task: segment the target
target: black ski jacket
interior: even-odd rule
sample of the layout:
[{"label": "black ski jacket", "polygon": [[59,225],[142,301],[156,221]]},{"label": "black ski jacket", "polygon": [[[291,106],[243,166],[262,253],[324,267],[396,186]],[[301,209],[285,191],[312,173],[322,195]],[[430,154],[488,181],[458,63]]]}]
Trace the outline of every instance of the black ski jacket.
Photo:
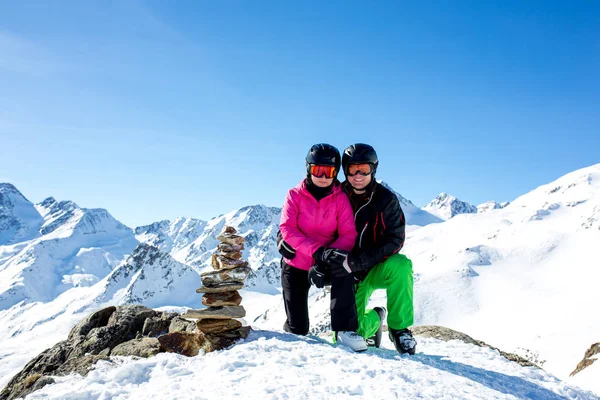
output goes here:
[{"label": "black ski jacket", "polygon": [[371,268],[380,263],[392,255],[397,253],[402,249],[405,239],[405,217],[397,197],[393,192],[376,182],[371,186],[371,190],[362,195],[358,195],[354,193],[349,183],[346,181],[342,183],[342,188],[349,197],[353,208],[358,235],[356,243],[352,253],[356,260],[356,268],[355,275],[357,279],[362,280]]}]

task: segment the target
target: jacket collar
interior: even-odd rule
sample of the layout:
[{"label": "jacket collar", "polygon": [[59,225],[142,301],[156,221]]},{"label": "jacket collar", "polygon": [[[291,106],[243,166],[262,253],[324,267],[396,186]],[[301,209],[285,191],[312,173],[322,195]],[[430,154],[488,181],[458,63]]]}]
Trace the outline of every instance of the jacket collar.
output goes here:
[{"label": "jacket collar", "polygon": [[353,188],[347,180],[344,181],[341,185],[341,187],[344,191],[349,197],[356,196],[364,196],[368,197],[375,191],[378,184],[376,180],[374,178],[371,183],[365,189],[365,193],[359,195],[354,192]]},{"label": "jacket collar", "polygon": [[[296,187],[300,193],[313,199],[315,199],[314,198],[306,186],[306,182],[304,178]],[[343,185],[338,182],[334,182],[332,190],[325,198],[330,196],[333,194],[337,193],[342,190],[342,186]]]}]

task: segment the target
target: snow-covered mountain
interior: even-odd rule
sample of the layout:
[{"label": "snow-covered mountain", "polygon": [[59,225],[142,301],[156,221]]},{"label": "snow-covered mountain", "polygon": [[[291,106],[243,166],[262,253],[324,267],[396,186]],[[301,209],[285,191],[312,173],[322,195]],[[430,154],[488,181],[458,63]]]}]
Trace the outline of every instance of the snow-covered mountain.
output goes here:
[{"label": "snow-covered mountain", "polygon": [[164,252],[170,253],[176,257],[185,247],[189,245],[201,235],[207,223],[199,219],[179,217],[172,222],[167,220],[156,222],[150,225],[135,228],[135,233],[136,237],[139,241],[153,246]]},{"label": "snow-covered mountain", "polygon": [[386,183],[382,181],[377,182],[392,191],[397,196],[406,219],[406,224],[415,227],[421,227],[429,224],[443,222],[443,219],[424,209],[419,208],[410,201],[397,192]]},{"label": "snow-covered mountain", "polygon": [[168,304],[194,307],[199,305],[200,295],[194,296],[195,289],[201,285],[199,273],[190,266],[175,261],[168,253],[164,252],[153,246],[144,243],[140,243],[126,261],[113,270],[101,283],[104,288],[100,295],[95,300],[99,303],[119,304],[132,303],[144,304],[150,307],[158,307]]},{"label": "snow-covered mountain", "polygon": [[32,239],[40,235],[39,231],[44,221],[31,202],[24,197],[14,186],[8,183],[0,183],[0,246],[8,245]]},{"label": "snow-covered mountain", "polygon": [[207,222],[186,218],[179,218],[173,222],[163,221],[147,226],[136,228],[136,236],[139,241],[158,247],[161,251],[169,253],[178,262],[192,266],[201,271],[210,267],[210,257],[215,252],[218,242],[216,237],[222,230],[225,225],[233,226],[246,240],[243,256],[249,263],[253,270],[247,282],[249,286],[262,285],[280,285],[279,267],[280,256],[276,249],[276,238],[281,212],[280,208],[257,205],[251,205],[214,218]]},{"label": "snow-covered mountain", "polygon": [[422,209],[436,216],[441,219],[446,220],[460,214],[477,213],[478,208],[466,202],[460,200],[453,196],[446,193],[442,192],[433,200]]},{"label": "snow-covered mountain", "polygon": [[[138,245],[132,230],[116,220],[105,209],[91,209],[81,208],[71,201],[58,202],[51,197],[34,206],[15,190],[12,196],[20,199],[19,207],[28,211],[29,221],[34,220],[39,231],[34,239],[0,247],[0,309],[6,309],[22,301],[50,301],[68,289],[75,287],[93,285],[109,273]],[[15,207],[13,215],[25,215]],[[31,217],[34,212],[38,215],[39,221]]]}]

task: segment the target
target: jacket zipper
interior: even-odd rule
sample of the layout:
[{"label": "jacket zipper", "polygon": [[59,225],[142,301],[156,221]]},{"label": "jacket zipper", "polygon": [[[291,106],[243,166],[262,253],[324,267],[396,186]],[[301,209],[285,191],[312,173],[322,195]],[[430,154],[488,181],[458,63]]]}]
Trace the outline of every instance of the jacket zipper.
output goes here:
[{"label": "jacket zipper", "polygon": [[368,222],[367,222],[364,227],[361,233],[359,241],[359,248],[363,247],[362,246],[362,241],[363,235],[368,225]]},{"label": "jacket zipper", "polygon": [[[373,197],[375,191],[373,189],[373,191],[368,201],[356,211],[354,218],[356,223],[356,219],[359,212],[366,206],[370,203]],[[361,248],[362,240],[363,235],[368,225],[368,220],[361,233],[359,240],[359,248]]]}]

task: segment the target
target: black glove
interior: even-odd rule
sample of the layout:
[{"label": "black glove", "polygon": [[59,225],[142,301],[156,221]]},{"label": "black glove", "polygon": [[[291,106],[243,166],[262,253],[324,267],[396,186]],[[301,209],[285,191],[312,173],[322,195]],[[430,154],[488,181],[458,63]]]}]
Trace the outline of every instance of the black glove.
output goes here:
[{"label": "black glove", "polygon": [[323,262],[331,265],[336,264],[340,264],[346,259],[348,252],[343,250],[334,248],[321,247],[317,249],[313,255],[314,258],[317,263]]},{"label": "black glove", "polygon": [[331,272],[332,276],[334,276],[338,278],[342,278],[357,271],[356,258],[350,253],[346,252],[346,256],[343,261],[331,265]]},{"label": "black glove", "polygon": [[342,278],[350,274],[355,271],[356,259],[348,252],[340,249],[320,247],[314,254],[315,258],[319,257],[321,261],[327,263],[331,268],[331,275],[335,277]]},{"label": "black glove", "polygon": [[282,231],[278,231],[277,238],[277,247],[280,254],[284,257],[290,260],[294,258],[296,254],[296,252],[288,243],[284,241],[281,232]]},{"label": "black glove", "polygon": [[326,267],[318,264],[311,267],[308,273],[308,279],[310,284],[314,285],[318,288],[323,288],[326,283],[328,272]]}]

